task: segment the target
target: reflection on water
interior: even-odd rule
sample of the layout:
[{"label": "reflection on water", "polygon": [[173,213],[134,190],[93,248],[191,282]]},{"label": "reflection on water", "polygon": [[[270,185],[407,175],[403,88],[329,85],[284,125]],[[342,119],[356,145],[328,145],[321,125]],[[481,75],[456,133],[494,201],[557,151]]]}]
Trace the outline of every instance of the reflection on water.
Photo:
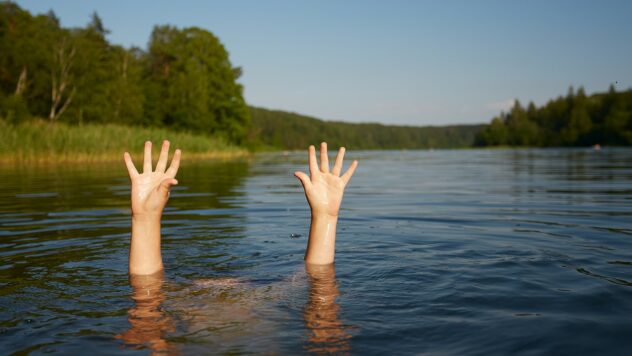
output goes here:
[{"label": "reflection on water", "polygon": [[309,332],[308,341],[306,348],[308,352],[323,353],[335,353],[337,354],[350,351],[350,347],[349,340],[351,336],[346,327],[339,318],[340,306],[335,300],[339,295],[338,288],[336,283],[335,268],[333,265],[316,265],[306,264],[306,270],[309,277],[309,282],[310,288],[309,295],[309,299],[305,306],[304,312],[305,324]]},{"label": "reflection on water", "polygon": [[0,167],[0,307],[0,354],[23,353],[104,354],[209,354],[299,354],[303,353],[406,354],[430,353],[447,354],[627,354],[631,348],[632,276],[632,149],[605,148],[598,152],[584,149],[387,151],[355,152],[350,148],[348,157],[362,162],[346,193],[339,224],[335,267],[307,268],[302,260],[308,232],[309,212],[301,187],[291,173],[306,166],[304,153],[268,154],[234,162],[184,162],[163,220],[164,277],[128,279],[127,262],[130,235],[129,184],[123,163],[32,167]]},{"label": "reflection on water", "polygon": [[161,308],[165,298],[162,288],[163,280],[163,274],[159,273],[149,276],[130,276],[130,283],[133,289],[132,298],[134,302],[134,306],[128,312],[128,320],[130,325],[130,329],[116,337],[120,339],[128,346],[141,348],[148,347],[153,353],[168,354],[173,354],[175,350],[174,344],[170,344],[164,339],[168,334],[175,331],[174,320]]},{"label": "reflection on water", "polygon": [[[180,350],[169,339],[203,340],[204,347],[187,346],[184,351],[194,353],[202,352],[211,345],[214,351],[220,353],[235,351],[234,345],[241,345],[239,352],[261,352],[260,347],[248,347],[253,339],[270,339],[270,333],[282,331],[282,325],[276,325],[285,316],[273,305],[285,300],[287,296],[308,289],[308,296],[303,315],[308,336],[304,348],[311,353],[346,353],[350,351],[351,328],[340,319],[340,305],[335,301],[339,295],[334,266],[305,265],[307,280],[299,270],[293,276],[277,282],[259,286],[248,281],[231,278],[220,278],[196,280],[186,285],[169,285],[169,301],[163,288],[165,281],[162,273],[150,276],[130,276],[130,284],[133,291],[131,297],[135,304],[128,311],[129,329],[115,337],[131,349],[148,349],[157,354],[177,354]],[[264,352],[280,351],[276,345],[268,344]],[[176,330],[176,320],[181,329]]]}]

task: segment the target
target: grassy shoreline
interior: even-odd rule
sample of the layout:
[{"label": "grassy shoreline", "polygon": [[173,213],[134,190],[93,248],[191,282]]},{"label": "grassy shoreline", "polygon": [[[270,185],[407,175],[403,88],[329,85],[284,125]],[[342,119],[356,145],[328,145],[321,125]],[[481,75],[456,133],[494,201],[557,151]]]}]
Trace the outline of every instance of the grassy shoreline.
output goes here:
[{"label": "grassy shoreline", "polygon": [[76,126],[59,123],[51,124],[42,120],[30,121],[16,125],[10,124],[0,118],[0,163],[9,164],[35,163],[40,164],[48,163],[97,162],[122,160],[123,152],[128,151],[133,154],[135,160],[141,158],[143,142],[149,140],[154,142],[154,151],[157,155],[160,142],[165,139],[170,140],[173,148],[181,148],[188,159],[228,159],[249,156],[248,150],[228,143],[222,139],[203,135],[160,128],[137,127],[111,124],[88,124]]}]

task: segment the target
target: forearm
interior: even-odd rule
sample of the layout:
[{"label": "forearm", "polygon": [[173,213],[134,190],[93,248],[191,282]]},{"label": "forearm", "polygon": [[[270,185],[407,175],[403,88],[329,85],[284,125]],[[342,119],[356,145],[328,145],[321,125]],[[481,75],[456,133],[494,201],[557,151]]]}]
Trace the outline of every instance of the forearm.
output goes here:
[{"label": "forearm", "polygon": [[329,264],[334,263],[336,231],[338,216],[312,214],[309,238],[305,256],[305,262],[311,264]]},{"label": "forearm", "polygon": [[132,275],[149,275],[161,271],[163,267],[161,254],[160,217],[144,217],[132,216],[132,235],[130,247],[129,272]]}]

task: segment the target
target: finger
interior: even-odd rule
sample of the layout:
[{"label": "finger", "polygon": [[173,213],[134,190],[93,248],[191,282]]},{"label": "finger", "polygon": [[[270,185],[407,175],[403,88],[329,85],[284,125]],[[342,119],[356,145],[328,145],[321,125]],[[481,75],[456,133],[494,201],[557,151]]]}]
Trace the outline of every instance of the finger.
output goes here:
[{"label": "finger", "polygon": [[167,178],[162,181],[158,189],[160,193],[164,195],[164,196],[168,196],[169,193],[172,186],[178,184],[177,180],[173,178]]},{"label": "finger", "polygon": [[152,156],[151,158],[152,152],[152,144],[149,140],[145,142],[144,151],[144,158],[143,173],[150,173],[152,170]]},{"label": "finger", "polygon": [[168,140],[164,140],[162,146],[158,162],[157,161],[156,170],[158,172],[165,172],[165,171],[167,164],[168,158],[168,154],[170,143]]},{"label": "finger", "polygon": [[134,165],[130,155],[127,151],[124,154],[124,160],[127,167],[128,173],[130,177],[131,178],[139,175],[138,171],[137,170]]},{"label": "finger", "polygon": [[321,168],[321,172],[325,173],[329,173],[329,164],[327,152],[327,144],[326,142],[322,142],[320,146],[320,154]]},{"label": "finger", "polygon": [[308,175],[302,172],[298,171],[294,173],[294,176],[299,179],[305,191],[307,191],[311,186],[311,181]]},{"label": "finger", "polygon": [[178,171],[180,163],[181,157],[181,151],[180,149],[176,149],[169,168],[166,173],[168,177],[174,178],[176,175]]},{"label": "finger", "polygon": [[309,160],[308,158],[309,164],[310,176],[314,176],[318,174],[319,172],[316,156],[315,151],[315,147],[312,145],[310,145],[308,150],[309,154]]},{"label": "finger", "polygon": [[354,160],[350,167],[347,170],[343,176],[341,177],[346,186],[346,184],[347,184],[353,175],[358,165],[358,161],[356,160]]},{"label": "finger", "polygon": [[343,160],[345,152],[345,147],[341,147],[339,150],[338,154],[337,154],[334,166],[332,170],[332,174],[336,176],[340,176],[341,170],[342,170]]}]

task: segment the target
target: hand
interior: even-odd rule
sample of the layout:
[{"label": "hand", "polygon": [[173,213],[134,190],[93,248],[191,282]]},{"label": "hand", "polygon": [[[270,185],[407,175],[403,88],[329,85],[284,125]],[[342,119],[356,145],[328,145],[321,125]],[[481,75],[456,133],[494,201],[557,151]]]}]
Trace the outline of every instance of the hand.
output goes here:
[{"label": "hand", "polygon": [[170,167],[166,170],[170,143],[166,140],[164,140],[155,171],[152,171],[152,142],[146,141],[144,148],[144,156],[143,173],[139,174],[134,165],[128,152],[125,152],[124,157],[132,185],[131,194],[132,215],[137,218],[160,218],[169,197],[170,188],[179,182],[175,179],[180,163],[181,151],[176,148]]},{"label": "hand", "polygon": [[345,152],[345,148],[341,147],[337,155],[333,168],[330,173],[327,152],[327,145],[324,141],[320,147],[320,170],[317,163],[314,145],[309,147],[309,164],[310,176],[298,171],[293,174],[301,181],[313,216],[328,216],[337,218],[340,206],[342,201],[344,190],[358,165],[358,161],[353,162],[344,175],[340,176],[343,164],[343,160]]}]

